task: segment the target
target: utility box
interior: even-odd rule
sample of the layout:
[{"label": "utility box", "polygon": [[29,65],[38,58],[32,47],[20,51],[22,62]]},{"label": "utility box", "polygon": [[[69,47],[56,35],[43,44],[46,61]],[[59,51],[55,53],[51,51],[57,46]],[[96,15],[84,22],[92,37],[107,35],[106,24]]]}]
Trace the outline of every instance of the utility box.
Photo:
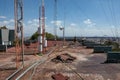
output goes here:
[{"label": "utility box", "polygon": [[8,48],[13,46],[14,40],[14,33],[15,35],[14,30],[2,29],[0,29],[0,51],[5,51],[7,48],[8,46]]},{"label": "utility box", "polygon": [[15,35],[14,37],[15,31],[13,30],[9,30],[9,41],[11,44],[12,45],[13,45],[15,37]]},{"label": "utility box", "polygon": [[9,41],[9,30],[7,29],[0,29],[0,44],[3,45],[5,45],[3,44],[7,41]]},{"label": "utility box", "polygon": [[108,52],[107,55],[107,61],[105,62],[112,63],[120,63],[120,52]]},{"label": "utility box", "polygon": [[94,53],[107,53],[108,51],[112,51],[112,47],[110,46],[94,46]]}]

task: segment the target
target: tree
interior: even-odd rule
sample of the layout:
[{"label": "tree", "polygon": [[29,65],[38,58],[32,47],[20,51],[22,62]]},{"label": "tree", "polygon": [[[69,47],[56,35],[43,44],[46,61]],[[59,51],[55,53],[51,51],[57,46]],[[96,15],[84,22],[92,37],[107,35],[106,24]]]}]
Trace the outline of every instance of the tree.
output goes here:
[{"label": "tree", "polygon": [[[39,36],[38,32],[36,32],[31,36],[30,40],[37,40],[38,36]],[[46,39],[54,39],[54,35],[50,33],[46,32]]]},{"label": "tree", "polygon": [[54,35],[50,33],[46,32],[46,38],[49,39],[54,39]]},{"label": "tree", "polygon": [[103,44],[110,46],[112,46],[112,48],[116,50],[117,49],[119,49],[119,44],[116,42],[111,41],[107,41]]},{"label": "tree", "polygon": [[9,29],[5,26],[1,26],[3,27],[0,27],[0,29]]},{"label": "tree", "polygon": [[37,40],[38,36],[39,36],[38,32],[36,32],[31,36],[30,40]]}]

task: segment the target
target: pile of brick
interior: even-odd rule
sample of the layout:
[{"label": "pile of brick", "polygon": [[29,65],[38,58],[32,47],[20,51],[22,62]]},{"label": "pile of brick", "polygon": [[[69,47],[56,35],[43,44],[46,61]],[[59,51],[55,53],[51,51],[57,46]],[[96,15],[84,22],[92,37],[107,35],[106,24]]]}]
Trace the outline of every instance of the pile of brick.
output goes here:
[{"label": "pile of brick", "polygon": [[57,63],[61,62],[66,63],[71,63],[77,58],[75,57],[74,57],[67,53],[59,55],[53,59],[52,60],[52,61]]}]

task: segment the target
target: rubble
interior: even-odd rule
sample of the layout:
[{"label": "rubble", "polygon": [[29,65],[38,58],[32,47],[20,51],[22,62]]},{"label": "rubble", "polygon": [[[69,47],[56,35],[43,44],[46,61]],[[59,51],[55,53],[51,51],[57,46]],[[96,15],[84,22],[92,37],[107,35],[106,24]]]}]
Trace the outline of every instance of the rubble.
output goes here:
[{"label": "rubble", "polygon": [[52,61],[57,63],[61,62],[66,63],[71,63],[77,58],[75,57],[74,57],[67,53],[59,55],[55,58],[53,59],[52,60]]},{"label": "rubble", "polygon": [[64,76],[60,73],[59,73],[57,74],[52,75],[52,78],[55,80],[68,80],[70,78],[66,76]]}]

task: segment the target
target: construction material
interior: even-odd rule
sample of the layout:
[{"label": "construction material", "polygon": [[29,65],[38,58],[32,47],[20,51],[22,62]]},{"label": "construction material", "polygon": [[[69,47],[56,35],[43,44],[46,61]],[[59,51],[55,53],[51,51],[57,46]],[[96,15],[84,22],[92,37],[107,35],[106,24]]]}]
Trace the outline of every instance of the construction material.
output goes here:
[{"label": "construction material", "polygon": [[77,58],[70,55],[67,53],[59,55],[55,58],[53,59],[52,60],[52,61],[57,63],[59,62],[70,63],[72,62]]},{"label": "construction material", "polygon": [[68,80],[70,78],[66,76],[64,76],[60,73],[59,73],[57,74],[52,75],[52,78],[55,80]]},{"label": "construction material", "polygon": [[94,53],[107,53],[107,52],[112,50],[112,47],[110,46],[94,46]]}]

